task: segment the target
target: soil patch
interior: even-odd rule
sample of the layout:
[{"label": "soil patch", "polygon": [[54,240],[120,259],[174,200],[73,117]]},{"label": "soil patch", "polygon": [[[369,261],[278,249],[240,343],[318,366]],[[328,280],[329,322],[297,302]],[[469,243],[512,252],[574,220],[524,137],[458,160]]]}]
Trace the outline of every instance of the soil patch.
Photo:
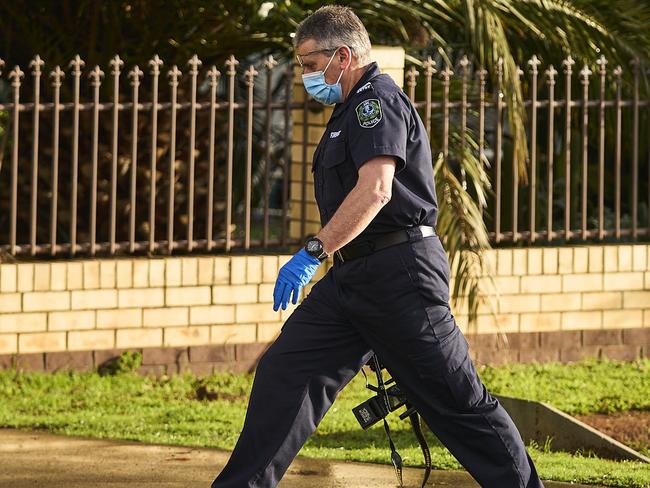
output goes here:
[{"label": "soil patch", "polygon": [[575,416],[581,421],[593,427],[636,450],[646,453],[650,452],[650,411],[633,411],[619,412],[608,414],[594,414]]},{"label": "soil patch", "polygon": [[232,402],[242,401],[246,399],[245,395],[238,395],[230,393],[224,392],[211,391],[205,386],[201,386],[196,389],[196,396],[198,400],[208,400],[212,401],[217,400],[224,400]]}]

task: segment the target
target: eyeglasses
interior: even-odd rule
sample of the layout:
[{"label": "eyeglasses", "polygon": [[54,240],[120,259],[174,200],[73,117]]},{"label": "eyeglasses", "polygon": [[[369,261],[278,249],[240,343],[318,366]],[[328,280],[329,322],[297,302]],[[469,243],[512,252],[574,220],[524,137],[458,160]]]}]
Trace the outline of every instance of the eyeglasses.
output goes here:
[{"label": "eyeglasses", "polygon": [[322,52],[329,52],[331,53],[337,50],[339,48],[326,48],[328,49],[324,49],[314,50],[309,52],[301,55],[297,54],[295,57],[301,67],[303,67],[303,58],[312,54],[314,54]]}]

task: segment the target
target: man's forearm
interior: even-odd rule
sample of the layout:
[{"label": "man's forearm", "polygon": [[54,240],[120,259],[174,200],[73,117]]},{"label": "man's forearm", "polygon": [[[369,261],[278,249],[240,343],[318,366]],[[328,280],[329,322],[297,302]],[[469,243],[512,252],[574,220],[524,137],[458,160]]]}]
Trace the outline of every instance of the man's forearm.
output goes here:
[{"label": "man's forearm", "polygon": [[323,242],[324,250],[330,255],[354,239],[366,228],[379,212],[384,205],[390,200],[390,196],[382,192],[370,190],[357,186],[351,190],[327,224],[320,231],[316,236]]}]

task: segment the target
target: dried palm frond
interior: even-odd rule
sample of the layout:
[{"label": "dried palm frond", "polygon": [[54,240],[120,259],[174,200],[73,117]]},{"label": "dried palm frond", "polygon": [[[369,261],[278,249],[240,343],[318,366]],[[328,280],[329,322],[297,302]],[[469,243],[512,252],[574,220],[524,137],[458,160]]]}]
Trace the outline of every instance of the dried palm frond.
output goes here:
[{"label": "dried palm frond", "polygon": [[487,297],[496,295],[497,291],[485,254],[491,247],[481,208],[485,205],[490,185],[486,170],[487,160],[480,161],[477,156],[478,146],[470,132],[466,133],[466,150],[461,154],[460,134],[456,130],[452,133],[451,158],[459,161],[466,177],[468,184],[475,194],[474,197],[467,191],[445,161],[441,152],[434,163],[434,173],[439,204],[437,231],[448,254],[453,278],[452,301],[454,307],[467,310],[469,325],[475,324],[479,304]]}]

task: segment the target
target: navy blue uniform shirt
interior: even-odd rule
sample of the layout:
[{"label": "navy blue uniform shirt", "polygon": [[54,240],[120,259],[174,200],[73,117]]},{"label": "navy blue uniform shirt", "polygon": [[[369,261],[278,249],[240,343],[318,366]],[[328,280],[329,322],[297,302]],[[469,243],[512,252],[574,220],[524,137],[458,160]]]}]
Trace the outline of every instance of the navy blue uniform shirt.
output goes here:
[{"label": "navy blue uniform shirt", "polygon": [[392,186],[391,199],[365,229],[352,242],[361,241],[368,237],[418,225],[429,225],[435,227],[438,209],[435,190],[431,154],[426,130],[419,115],[410,100],[389,75],[380,73],[377,63],[373,61],[342,103],[336,104],[325,131],[315,151],[312,169],[314,174],[315,196],[320,212],[321,226],[325,226],[357,181],[359,168],[367,161],[377,156],[387,155],[396,157],[396,169]]}]

